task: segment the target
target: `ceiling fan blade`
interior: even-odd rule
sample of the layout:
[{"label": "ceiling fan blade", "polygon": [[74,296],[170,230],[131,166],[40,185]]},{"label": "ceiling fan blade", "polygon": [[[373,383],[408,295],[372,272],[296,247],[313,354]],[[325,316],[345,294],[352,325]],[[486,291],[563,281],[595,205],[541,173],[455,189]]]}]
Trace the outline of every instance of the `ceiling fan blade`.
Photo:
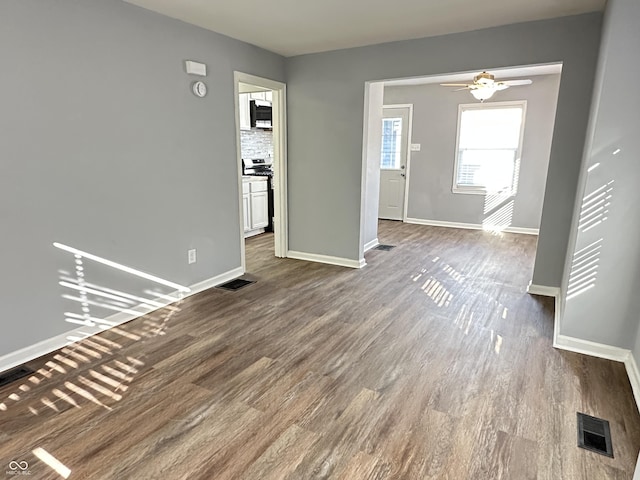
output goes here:
[{"label": "ceiling fan blade", "polygon": [[451,83],[448,83],[444,84],[440,84],[440,86],[451,87],[468,87],[471,85],[467,84]]},{"label": "ceiling fan blade", "polygon": [[465,90],[469,90],[473,89],[469,86],[461,88],[458,88],[451,91],[455,92]]},{"label": "ceiling fan blade", "polygon": [[512,86],[529,85],[533,83],[531,79],[523,79],[519,80],[511,80],[500,82],[508,86]]},{"label": "ceiling fan blade", "polygon": [[509,88],[510,85],[509,85],[504,82],[499,82],[494,84],[493,88],[497,91],[505,90],[505,89]]}]

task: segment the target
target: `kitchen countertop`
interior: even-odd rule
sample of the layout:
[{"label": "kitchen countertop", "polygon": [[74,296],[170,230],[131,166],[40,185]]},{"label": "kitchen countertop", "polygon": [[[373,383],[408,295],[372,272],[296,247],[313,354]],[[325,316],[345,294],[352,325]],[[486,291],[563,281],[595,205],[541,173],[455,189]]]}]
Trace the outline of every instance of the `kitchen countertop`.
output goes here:
[{"label": "kitchen countertop", "polygon": [[243,182],[262,181],[266,181],[266,178],[262,176],[257,176],[244,175],[242,176],[242,180]]}]

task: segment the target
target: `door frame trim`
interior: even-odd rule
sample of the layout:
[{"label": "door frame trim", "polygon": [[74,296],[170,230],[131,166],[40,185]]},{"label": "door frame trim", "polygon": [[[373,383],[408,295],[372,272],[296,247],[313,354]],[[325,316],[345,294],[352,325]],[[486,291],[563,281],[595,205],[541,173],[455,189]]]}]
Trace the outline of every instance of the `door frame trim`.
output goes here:
[{"label": "door frame trim", "polygon": [[236,136],[239,218],[241,260],[242,270],[246,271],[244,227],[242,197],[242,164],[241,141],[239,110],[239,83],[244,83],[272,90],[273,94],[273,122],[274,172],[273,182],[274,190],[274,217],[273,221],[274,229],[275,256],[283,258],[287,256],[288,246],[288,215],[287,192],[287,138],[286,115],[286,84],[281,82],[237,71],[234,71],[234,96]]},{"label": "door frame trim", "polygon": [[412,128],[413,120],[413,111],[414,105],[409,103],[405,104],[386,104],[382,106],[383,110],[396,108],[397,109],[408,108],[408,114],[407,137],[407,143],[405,163],[405,183],[403,207],[402,217],[401,221],[406,222],[407,218],[409,190],[410,167],[411,153]]}]

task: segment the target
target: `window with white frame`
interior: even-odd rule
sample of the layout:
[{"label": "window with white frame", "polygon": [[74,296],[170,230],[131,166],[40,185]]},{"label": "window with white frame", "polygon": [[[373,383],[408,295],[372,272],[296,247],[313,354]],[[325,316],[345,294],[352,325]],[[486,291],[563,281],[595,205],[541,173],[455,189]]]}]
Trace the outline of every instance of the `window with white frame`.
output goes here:
[{"label": "window with white frame", "polygon": [[526,107],[526,100],[516,102],[500,102],[459,105],[456,158],[455,162],[453,188],[453,193],[492,194],[498,193],[515,194],[518,181]]},{"label": "window with white frame", "polygon": [[382,138],[381,161],[381,169],[399,169],[401,162],[401,148],[402,126],[402,117],[392,118],[383,118],[382,122]]}]

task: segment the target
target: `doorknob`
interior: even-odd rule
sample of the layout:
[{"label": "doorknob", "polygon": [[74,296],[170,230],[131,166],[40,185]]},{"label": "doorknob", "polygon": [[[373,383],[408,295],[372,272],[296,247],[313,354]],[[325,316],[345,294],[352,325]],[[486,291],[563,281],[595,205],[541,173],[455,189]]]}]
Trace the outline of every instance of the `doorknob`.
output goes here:
[{"label": "doorknob", "polygon": [[401,169],[405,169],[405,165],[401,165],[400,169],[401,167]]}]

